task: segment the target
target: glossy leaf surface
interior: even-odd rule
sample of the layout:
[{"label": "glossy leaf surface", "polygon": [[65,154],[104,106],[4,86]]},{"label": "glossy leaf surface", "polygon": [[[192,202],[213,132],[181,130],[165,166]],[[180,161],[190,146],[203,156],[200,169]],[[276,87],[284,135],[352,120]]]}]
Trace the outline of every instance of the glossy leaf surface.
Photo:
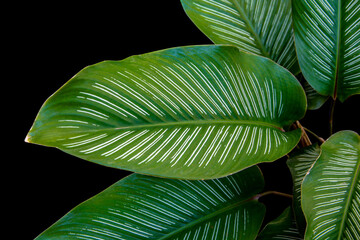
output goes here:
[{"label": "glossy leaf surface", "polygon": [[360,93],[360,2],[357,0],[297,0],[293,2],[293,16],[296,47],[298,56],[298,60],[303,74],[312,87],[322,95],[331,96],[334,98],[338,97],[340,101],[344,101],[349,96]]},{"label": "glossy leaf surface", "polygon": [[216,44],[230,44],[239,47],[241,50],[267,57],[272,59],[295,74],[299,73],[299,68],[295,51],[292,26],[291,7],[291,0],[236,0],[182,0],[183,7],[190,18],[200,30]]},{"label": "glossy leaf surface", "polygon": [[303,116],[306,108],[306,100],[304,92],[297,80],[286,70],[268,59],[239,51],[237,47],[225,46],[196,46],[170,49],[128,58],[122,61],[107,61],[85,68],[45,102],[28,136],[27,141],[59,148],[68,153],[104,165],[148,174],[175,178],[198,179],[215,178],[228,175],[260,162],[267,162],[276,160],[290,151],[300,139],[300,130],[286,132],[282,129]]},{"label": "glossy leaf surface", "polygon": [[317,143],[316,144],[303,148],[293,152],[288,159],[287,164],[290,170],[292,176],[293,182],[293,207],[296,220],[298,228],[301,234],[304,234],[306,226],[306,222],[301,206],[301,187],[304,179],[307,173],[320,155],[320,148]]},{"label": "glossy leaf surface", "polygon": [[326,141],[321,147],[321,152],[319,157],[304,179],[301,192],[302,196],[302,205],[308,226],[306,230],[305,239],[360,239],[360,169],[360,138],[357,133],[349,131],[343,131],[335,134]]},{"label": "glossy leaf surface", "polygon": [[257,238],[257,240],[269,240],[273,239],[294,240],[301,240],[303,239],[300,234],[298,230],[292,213],[292,210],[289,206],[281,215],[266,225],[262,231]]},{"label": "glossy leaf surface", "polygon": [[221,179],[192,181],[157,178],[138,174],[133,174],[116,183],[106,190],[75,208],[37,238],[37,240],[44,239],[87,239],[108,240],[115,239],[138,240],[144,239],[148,240],[155,239],[245,239],[250,240],[255,238],[260,228],[265,212],[265,206],[252,198],[261,191],[264,185],[262,174],[256,166],[238,173]]}]

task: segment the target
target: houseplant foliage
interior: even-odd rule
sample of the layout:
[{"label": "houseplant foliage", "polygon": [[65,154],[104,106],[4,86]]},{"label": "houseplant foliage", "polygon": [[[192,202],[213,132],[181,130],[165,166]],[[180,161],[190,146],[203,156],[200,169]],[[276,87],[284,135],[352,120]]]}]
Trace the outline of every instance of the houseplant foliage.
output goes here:
[{"label": "houseplant foliage", "polygon": [[351,131],[343,131],[335,134],[328,139],[321,147],[321,152],[318,158],[308,173],[302,184],[301,194],[303,197],[301,199],[304,213],[308,223],[306,231],[306,235],[313,239],[358,239],[360,235],[359,223],[360,199],[359,149],[360,145],[360,140],[359,135]]},{"label": "houseplant foliage", "polygon": [[[278,239],[360,239],[360,233],[360,136],[351,130],[334,133],[326,141],[301,125],[308,106],[312,109],[318,109],[329,97],[331,101],[344,101],[352,95],[360,93],[360,43],[359,39],[360,9],[357,1],[320,0],[272,1],[249,0],[245,1],[199,0],[191,1],[181,0],[184,10],[201,31],[213,41],[215,45],[177,47],[130,57],[119,61],[106,61],[84,68],[45,102],[26,138],[28,142],[55,147],[70,154],[95,163],[136,172],[75,208],[37,238],[42,239]],[[284,196],[287,194],[272,192],[263,192],[264,180],[257,164],[274,161],[289,155],[288,165],[294,180],[293,204],[270,223],[263,223],[265,208],[257,199],[272,193]],[[307,133],[313,134],[318,143],[312,144]],[[332,113],[329,126],[332,130]]]},{"label": "houseplant foliage", "polygon": [[[121,180],[100,194],[72,210],[72,215],[67,215],[41,236],[38,239],[46,239],[51,238],[58,239],[70,237],[77,238],[85,238],[90,235],[94,238],[125,239],[193,239],[201,236],[211,238],[237,239],[241,238],[250,239],[255,238],[260,228],[265,211],[264,206],[253,197],[262,190],[264,183],[261,173],[258,168],[254,166],[238,173],[221,179],[192,181],[158,178],[137,174],[133,174]],[[243,218],[247,218],[247,225],[242,224]],[[229,224],[221,224],[225,221]]]},{"label": "houseplant foliage", "polygon": [[299,130],[285,132],[284,128],[304,116],[306,105],[305,95],[297,80],[287,71],[268,59],[242,52],[232,46],[197,46],[175,48],[133,57],[120,61],[106,61],[86,68],[73,78],[48,100],[38,115],[37,120],[29,134],[29,141],[59,148],[69,153],[101,164],[159,176],[192,179],[216,178],[228,175],[261,161],[274,161],[289,152],[298,142],[301,134]]}]

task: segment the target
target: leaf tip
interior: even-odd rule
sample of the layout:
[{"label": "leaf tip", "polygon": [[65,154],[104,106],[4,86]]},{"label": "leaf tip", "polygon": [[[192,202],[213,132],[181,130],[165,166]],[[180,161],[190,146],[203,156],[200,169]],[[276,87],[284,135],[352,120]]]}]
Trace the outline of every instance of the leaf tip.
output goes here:
[{"label": "leaf tip", "polygon": [[28,135],[26,136],[24,141],[27,143],[32,143],[30,134],[26,134]]}]

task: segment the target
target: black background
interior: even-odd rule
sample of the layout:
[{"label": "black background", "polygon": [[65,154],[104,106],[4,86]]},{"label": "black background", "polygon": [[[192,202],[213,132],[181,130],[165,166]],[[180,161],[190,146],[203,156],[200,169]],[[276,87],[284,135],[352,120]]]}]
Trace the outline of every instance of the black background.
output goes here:
[{"label": "black background", "polygon": [[[84,67],[104,60],[120,60],[129,56],[167,48],[188,45],[211,44],[210,40],[201,33],[185,14],[179,0],[173,1],[144,1],[96,2],[83,4],[77,3],[66,4],[62,2],[47,4],[23,4],[14,12],[15,17],[10,19],[9,41],[4,47],[4,51],[10,50],[6,71],[10,76],[7,81],[11,84],[11,118],[7,118],[7,125],[11,131],[11,140],[6,148],[12,149],[12,155],[5,160],[11,163],[11,178],[6,180],[10,185],[8,197],[12,220],[8,223],[13,227],[24,230],[14,232],[16,239],[33,239],[44,230],[78,204],[98,193],[131,172],[103,167],[66,154],[56,149],[25,143],[24,139],[34,120],[38,111],[45,100],[69,79]],[[267,185],[266,189],[291,193],[291,177],[286,167],[284,158],[273,163],[261,164]],[[350,129],[359,132],[359,96],[350,98],[345,104],[337,103],[335,113],[335,131]],[[301,122],[306,126],[325,138],[329,136],[328,124],[330,103],[326,103],[319,111],[309,111],[306,117]],[[274,218],[290,203],[289,199],[272,195],[261,199],[268,205],[266,220]]]}]

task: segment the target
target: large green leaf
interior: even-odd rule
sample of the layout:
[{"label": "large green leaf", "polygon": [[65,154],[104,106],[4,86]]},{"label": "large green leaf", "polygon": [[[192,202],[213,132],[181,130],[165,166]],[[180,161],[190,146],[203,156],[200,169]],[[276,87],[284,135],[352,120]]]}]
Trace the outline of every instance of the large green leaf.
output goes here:
[{"label": "large green leaf", "polygon": [[343,131],[337,133],[328,139],[321,147],[321,152],[319,157],[304,179],[301,192],[302,196],[302,205],[308,225],[306,230],[305,239],[310,239],[314,240],[319,239],[360,239],[360,146],[360,137],[357,133],[350,131]]},{"label": "large green leaf", "polygon": [[301,234],[304,234],[306,227],[306,222],[301,206],[301,189],[302,183],[306,175],[306,174],[319,156],[320,154],[320,148],[317,143],[312,145],[293,152],[288,159],[287,164],[291,172],[292,177],[293,181],[293,206],[295,217],[297,224],[299,230]]},{"label": "large green leaf", "polygon": [[286,70],[268,59],[239,51],[237,47],[225,46],[196,46],[170,49],[128,58],[122,61],[107,61],[85,68],[45,102],[28,136],[27,141],[44,145],[57,147],[70,154],[104,165],[153,175],[177,178],[197,179],[214,178],[225,176],[260,162],[273,161],[288,153],[298,143],[300,136],[300,130],[286,132],[282,129],[303,116],[306,108],[306,101],[304,92],[297,80]]},{"label": "large green leaf", "polygon": [[264,184],[262,175],[258,168],[254,166],[236,174],[221,179],[189,181],[157,178],[138,174],[133,174],[115,184],[103,192],[78,206],[38,237],[37,240],[44,239],[78,239],[99,240],[124,239],[129,240],[174,239],[243,239],[250,240],[255,238],[260,228],[265,212],[264,205],[255,200],[254,196],[262,190]]},{"label": "large green leaf", "polygon": [[241,50],[271,58],[278,63],[294,73],[298,73],[299,69],[294,44],[292,25],[291,8],[291,0],[193,0],[181,0],[184,9],[190,18],[196,25],[203,32],[216,44],[230,44],[239,47]]},{"label": "large green leaf", "polygon": [[351,95],[360,94],[360,5],[358,0],[295,0],[293,3],[293,16],[295,36],[295,40],[299,63],[303,74],[312,87],[322,95],[331,96],[343,101]]}]

